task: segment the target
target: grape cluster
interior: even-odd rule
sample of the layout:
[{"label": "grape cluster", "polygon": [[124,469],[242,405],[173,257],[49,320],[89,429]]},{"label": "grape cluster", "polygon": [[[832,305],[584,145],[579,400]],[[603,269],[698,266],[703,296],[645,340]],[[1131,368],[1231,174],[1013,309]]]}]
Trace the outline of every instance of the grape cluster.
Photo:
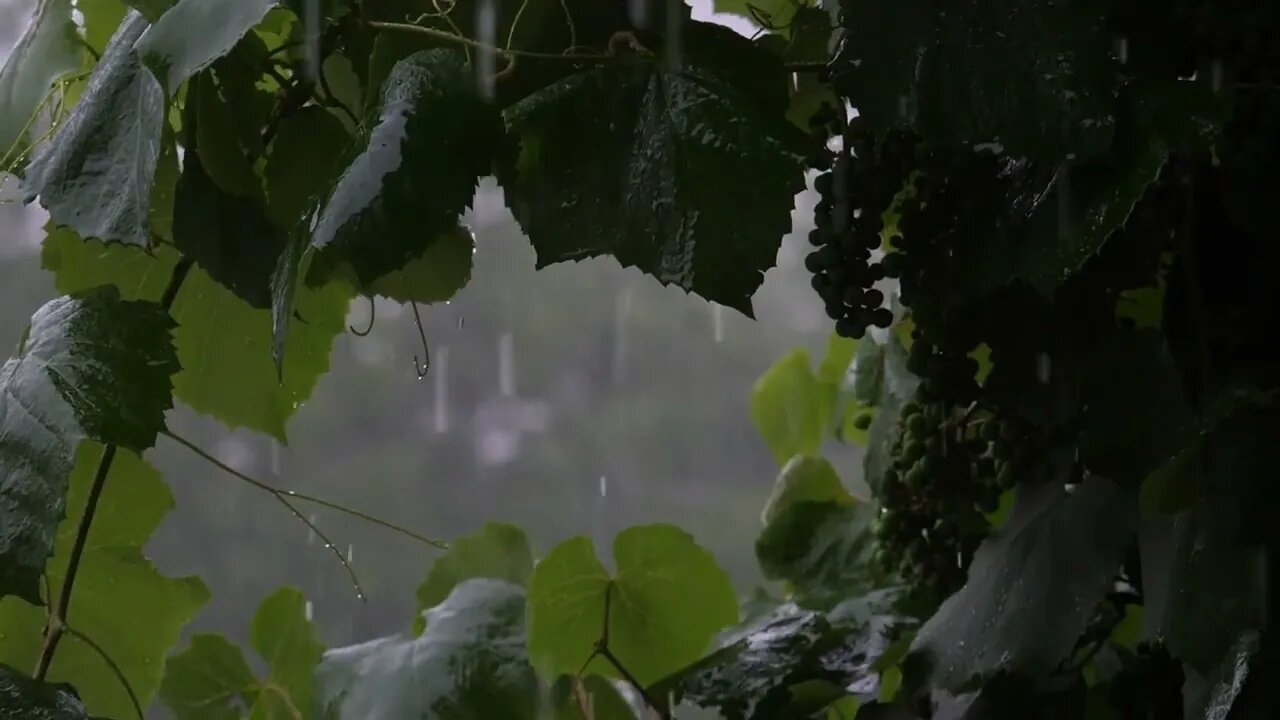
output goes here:
[{"label": "grape cluster", "polygon": [[[883,306],[885,295],[874,285],[889,275],[882,263],[871,260],[873,251],[879,249],[884,226],[883,215],[890,208],[914,164],[915,140],[905,132],[892,134],[880,143],[855,118],[843,131],[841,149],[833,154],[828,169],[815,179],[815,188],[821,198],[815,209],[815,228],[808,237],[816,249],[806,257],[805,266],[813,275],[812,285],[824,302],[827,314],[835,321],[837,334],[850,338],[861,338],[870,326],[886,328],[893,323],[893,311]],[[818,128],[828,116],[820,115],[816,119]]]},{"label": "grape cluster", "polygon": [[908,403],[901,411],[895,442],[891,450],[892,465],[885,473],[881,490],[882,508],[875,530],[879,544],[877,559],[886,570],[896,571],[906,579],[945,595],[957,589],[963,582],[972,555],[986,535],[988,527],[984,515],[996,510],[1001,493],[1015,484],[1023,464],[1029,461],[1028,427],[1015,419],[971,418],[964,408],[941,401],[927,401],[918,393],[916,402]]}]

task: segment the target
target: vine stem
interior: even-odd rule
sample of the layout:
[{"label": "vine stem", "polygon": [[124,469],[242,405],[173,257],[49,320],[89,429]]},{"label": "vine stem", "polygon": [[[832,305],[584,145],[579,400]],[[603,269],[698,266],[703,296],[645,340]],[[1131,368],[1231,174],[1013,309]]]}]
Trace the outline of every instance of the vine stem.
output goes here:
[{"label": "vine stem", "polygon": [[349,515],[398,533],[435,548],[445,550],[450,547],[444,541],[428,537],[402,526],[366,513],[323,498],[290,490],[282,490],[250,476],[227,465],[190,441],[169,431],[162,431],[163,435],[186,448],[225,472],[255,487],[286,500],[296,500],[311,503]]},{"label": "vine stem", "polygon": [[[51,614],[47,618],[42,648],[33,677],[37,680],[45,680],[62,636],[68,632],[67,619],[75,582],[100,498],[117,452],[117,445],[109,444],[104,446],[68,558],[66,574],[60,589],[59,596]],[[169,282],[161,297],[160,306],[166,313],[170,310],[183,283],[193,264],[189,258],[183,258],[173,268]]]},{"label": "vine stem", "polygon": [[561,53],[528,51],[505,48],[485,43],[450,32],[433,28],[405,23],[378,21],[364,21],[368,27],[380,30],[421,34],[432,38],[499,55],[509,58],[528,58],[533,59],[596,63],[602,64],[617,61],[617,57],[613,55],[594,53]]},{"label": "vine stem", "polygon": [[596,643],[594,650],[578,674],[582,673],[594,658],[598,656],[604,658],[640,696],[645,703],[649,707],[663,720],[671,720],[670,709],[665,709],[653,699],[644,686],[625,666],[609,648],[609,625],[611,606],[611,600],[615,584],[611,579],[606,586],[606,591],[604,603],[603,626],[600,639]]}]

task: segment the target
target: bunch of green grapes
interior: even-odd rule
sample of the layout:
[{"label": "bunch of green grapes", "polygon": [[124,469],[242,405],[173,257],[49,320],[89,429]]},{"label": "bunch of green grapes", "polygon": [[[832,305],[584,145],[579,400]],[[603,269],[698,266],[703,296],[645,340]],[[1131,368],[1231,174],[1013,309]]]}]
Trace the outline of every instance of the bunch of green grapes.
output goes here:
[{"label": "bunch of green grapes", "polygon": [[879,544],[876,557],[884,569],[898,572],[904,579],[946,595],[962,585],[972,556],[989,531],[986,515],[996,511],[1001,493],[1017,484],[1022,465],[1029,460],[1026,426],[1014,419],[972,418],[965,408],[942,401],[924,402],[920,396],[902,409],[891,454],[893,462],[883,477],[880,495],[881,511],[875,530]]},{"label": "bunch of green grapes", "polygon": [[[861,338],[871,326],[885,328],[893,323],[892,311],[884,305],[885,295],[874,285],[888,275],[884,266],[871,258],[880,247],[884,213],[890,208],[914,164],[915,142],[906,132],[892,134],[879,144],[856,117],[842,130],[840,148],[830,153],[829,169],[816,177],[815,188],[821,198],[815,209],[815,228],[808,237],[816,249],[805,258],[806,268],[813,274],[812,285],[823,300],[827,313],[835,322],[836,332],[843,337]],[[828,164],[820,161],[810,163],[819,167]]]}]

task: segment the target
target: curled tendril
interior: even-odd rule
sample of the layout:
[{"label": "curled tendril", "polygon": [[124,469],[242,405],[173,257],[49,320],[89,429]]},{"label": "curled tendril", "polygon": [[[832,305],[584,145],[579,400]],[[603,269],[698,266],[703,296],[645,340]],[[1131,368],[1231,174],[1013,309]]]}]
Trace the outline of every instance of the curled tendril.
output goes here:
[{"label": "curled tendril", "polygon": [[362,331],[357,329],[352,325],[347,326],[350,332],[360,337],[368,336],[371,332],[374,326],[376,318],[376,302],[372,296],[368,296],[370,313],[367,327]]},{"label": "curled tendril", "polygon": [[429,348],[418,307],[416,302],[411,302],[411,306],[413,313],[416,326],[418,331],[424,354],[421,360],[416,353],[413,357],[415,370],[419,380],[426,376],[430,366],[430,353]]}]

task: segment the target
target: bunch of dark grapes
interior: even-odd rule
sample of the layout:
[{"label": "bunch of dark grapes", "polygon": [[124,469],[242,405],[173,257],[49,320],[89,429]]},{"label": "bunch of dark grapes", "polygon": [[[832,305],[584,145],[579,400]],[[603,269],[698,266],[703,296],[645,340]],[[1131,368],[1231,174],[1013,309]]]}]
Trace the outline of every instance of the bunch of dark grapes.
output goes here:
[{"label": "bunch of dark grapes", "polygon": [[[914,165],[915,141],[905,132],[891,134],[879,143],[855,118],[843,131],[841,149],[829,155],[829,168],[815,179],[815,186],[821,198],[815,209],[815,228],[810,234],[810,241],[817,249],[806,257],[805,266],[813,275],[812,285],[823,300],[829,317],[836,321],[836,332],[843,337],[861,338],[870,326],[885,328],[892,324],[893,312],[884,305],[884,293],[874,285],[888,275],[881,263],[872,261],[872,253],[880,247],[884,213],[889,209]],[[839,119],[833,112],[816,117],[815,127],[825,127],[824,121]],[[828,163],[810,162],[818,167]]]},{"label": "bunch of dark grapes", "polygon": [[996,510],[1001,493],[1017,484],[1020,465],[1028,460],[1025,425],[1017,421],[988,418],[972,421],[961,408],[941,402],[924,403],[912,402],[904,406],[892,451],[892,465],[885,473],[881,490],[882,510],[877,522],[878,559],[885,570],[894,571],[907,580],[945,596],[962,585],[973,554],[989,531],[986,515]]}]

